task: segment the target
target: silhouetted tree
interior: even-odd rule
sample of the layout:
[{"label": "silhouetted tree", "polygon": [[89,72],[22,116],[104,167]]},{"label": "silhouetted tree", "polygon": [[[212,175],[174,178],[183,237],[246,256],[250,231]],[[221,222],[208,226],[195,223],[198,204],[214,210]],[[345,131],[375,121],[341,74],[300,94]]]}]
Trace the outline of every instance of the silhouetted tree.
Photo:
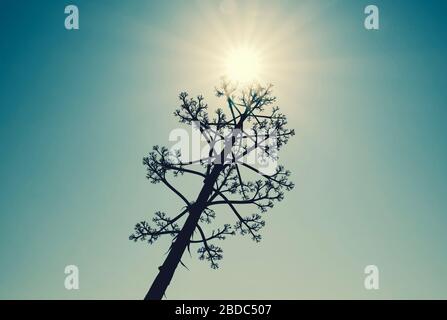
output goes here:
[{"label": "silhouetted tree", "polygon": [[[155,213],[152,225],[144,221],[136,224],[130,239],[135,241],[142,240],[151,244],[163,235],[169,235],[173,237],[167,256],[144,299],[162,299],[177,267],[185,250],[198,243],[198,259],[209,261],[213,269],[218,268],[218,261],[222,259],[222,249],[214,243],[238,232],[243,235],[249,234],[256,243],[261,240],[260,229],[266,224],[260,215],[273,206],[275,201],[282,201],[285,191],[293,189],[293,183],[288,180],[290,172],[277,165],[273,172],[267,174],[257,165],[244,161],[250,153],[257,152],[256,159],[264,161],[277,159],[277,151],[294,135],[294,131],[286,129],[287,119],[274,104],[276,99],[271,93],[272,86],[253,85],[239,92],[236,87],[225,81],[216,90],[216,95],[225,99],[228,110],[217,109],[211,120],[203,97],[189,98],[188,93],[180,93],[181,106],[174,113],[181,123],[196,126],[207,145],[206,157],[184,161],[179,150],[169,150],[164,147],[155,146],[143,162],[147,169],[147,177],[153,184],[162,183],[180,198],[184,205],[180,213],[171,217],[160,211]],[[200,177],[203,181],[197,198],[193,200],[189,199],[168,181],[170,177],[176,177],[186,174]],[[206,235],[204,225],[212,223],[217,214],[212,208],[225,205],[235,216],[235,224],[225,224]],[[243,215],[242,211],[247,211],[249,206],[256,211],[250,215]],[[250,182],[249,176],[256,177]]]}]

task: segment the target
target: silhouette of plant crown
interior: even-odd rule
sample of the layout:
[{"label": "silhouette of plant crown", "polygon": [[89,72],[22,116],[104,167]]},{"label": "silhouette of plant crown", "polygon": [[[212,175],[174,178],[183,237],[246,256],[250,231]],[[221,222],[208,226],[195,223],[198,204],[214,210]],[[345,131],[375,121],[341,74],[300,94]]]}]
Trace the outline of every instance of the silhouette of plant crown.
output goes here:
[{"label": "silhouette of plant crown", "polygon": [[[222,249],[214,243],[218,240],[224,240],[227,236],[236,234],[249,235],[256,243],[261,240],[260,229],[266,224],[261,215],[277,201],[283,200],[284,191],[290,191],[294,185],[288,180],[290,172],[279,164],[272,174],[267,174],[257,167],[244,161],[244,157],[255,151],[262,157],[278,160],[277,153],[288,141],[295,131],[286,128],[287,122],[286,116],[279,112],[279,108],[274,105],[276,98],[271,95],[272,85],[265,86],[253,85],[241,91],[226,81],[216,91],[216,96],[225,99],[226,111],[220,108],[215,111],[212,119],[208,113],[208,107],[201,95],[191,99],[185,91],[178,96],[182,104],[174,113],[181,123],[197,127],[206,143],[208,157],[183,161],[179,150],[170,150],[166,147],[154,146],[152,151],[142,161],[147,170],[147,178],[154,184],[162,183],[181,199],[184,205],[181,212],[170,218],[165,212],[157,211],[151,224],[145,221],[137,223],[129,240],[138,241],[146,241],[151,244],[164,235],[172,236],[173,244],[182,230],[180,222],[190,214],[195,206],[200,207],[199,217],[195,229],[186,245],[189,251],[191,245],[198,244],[199,259],[209,261],[213,269],[218,268],[218,261],[222,259]],[[187,174],[203,178],[203,188],[209,188],[203,203],[188,199],[178,188],[173,185],[172,178]],[[206,234],[204,225],[212,224],[216,217],[216,212],[212,209],[225,205],[234,216],[235,222],[221,225]],[[257,176],[253,181],[246,176]],[[208,179],[214,180],[206,185]],[[274,142],[268,142],[274,136]],[[248,215],[241,213],[251,211]]]}]

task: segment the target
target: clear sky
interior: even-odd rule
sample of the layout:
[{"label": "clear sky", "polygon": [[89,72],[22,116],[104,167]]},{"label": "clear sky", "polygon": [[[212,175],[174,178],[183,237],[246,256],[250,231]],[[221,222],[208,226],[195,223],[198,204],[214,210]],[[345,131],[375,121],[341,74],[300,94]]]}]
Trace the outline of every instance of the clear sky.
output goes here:
[{"label": "clear sky", "polygon": [[[141,160],[155,144],[169,146],[168,133],[179,125],[172,115],[180,90],[203,95],[214,105],[213,88],[219,81],[227,48],[247,43],[263,53],[262,81],[273,82],[279,105],[297,134],[283,150],[280,160],[292,173],[296,187],[281,203],[267,213],[262,242],[256,244],[247,237],[235,236],[221,243],[225,254],[219,270],[211,270],[207,262],[197,261],[197,254],[183,257],[189,270],[179,267],[167,292],[167,298],[287,298],[447,298],[446,251],[447,111],[447,37],[445,17],[446,1],[156,1],[0,1],[0,298],[68,299],[143,298],[168,248],[168,238],[152,246],[127,240],[136,221],[150,219],[155,210],[176,211],[182,204],[162,186],[148,183]],[[380,8],[380,30],[370,32],[363,27],[365,6],[372,3]],[[64,6],[76,3],[80,12],[80,31],[64,30]],[[71,263],[80,268],[80,290],[68,292],[64,287],[64,268]],[[366,291],[363,285],[365,265],[376,264],[380,271],[380,290]],[[187,181],[182,187],[193,193],[201,186]]]}]

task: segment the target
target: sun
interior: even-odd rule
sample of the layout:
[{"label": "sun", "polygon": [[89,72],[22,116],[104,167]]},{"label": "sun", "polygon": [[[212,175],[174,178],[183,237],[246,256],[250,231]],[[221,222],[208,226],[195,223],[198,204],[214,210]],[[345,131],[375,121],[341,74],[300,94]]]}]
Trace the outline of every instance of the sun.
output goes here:
[{"label": "sun", "polygon": [[259,76],[261,71],[261,61],[259,53],[255,49],[248,47],[240,47],[232,49],[228,53],[225,62],[225,75],[231,80],[240,83],[244,84],[252,82],[259,80]]}]

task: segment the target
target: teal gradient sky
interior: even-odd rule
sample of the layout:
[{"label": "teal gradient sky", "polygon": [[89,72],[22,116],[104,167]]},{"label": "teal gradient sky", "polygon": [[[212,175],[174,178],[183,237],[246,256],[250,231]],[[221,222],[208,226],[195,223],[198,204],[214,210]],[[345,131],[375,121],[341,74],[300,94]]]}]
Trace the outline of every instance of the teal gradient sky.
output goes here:
[{"label": "teal gradient sky", "polygon": [[[447,298],[447,197],[447,87],[447,29],[445,1],[245,1],[237,6],[237,12],[221,11],[221,1],[9,1],[0,1],[0,298],[67,299],[142,299],[163,260],[169,238],[152,246],[127,240],[135,222],[150,218],[157,209],[175,213],[182,204],[162,186],[148,183],[141,161],[154,144],[169,145],[168,134],[179,125],[172,115],[180,90],[203,95],[214,105],[213,89],[220,77],[209,53],[211,46],[245,34],[258,40],[262,31],[272,66],[265,79],[274,83],[279,104],[297,134],[284,149],[280,160],[292,173],[296,188],[267,214],[262,243],[256,244],[247,237],[236,236],[221,242],[225,254],[219,270],[211,270],[208,264],[185,255],[188,271],[180,266],[167,293],[167,298],[258,298],[273,299],[332,298]],[[372,263],[380,268],[380,291],[368,291],[363,288],[363,268]],[[380,31],[364,30],[364,7],[372,2],[380,8]],[[64,30],[64,6],[76,3],[80,11],[80,31]],[[67,291],[64,287],[64,268],[71,263],[80,268],[80,291]],[[187,181],[182,188],[194,191],[201,186]],[[251,29],[241,22],[250,16]]]}]

